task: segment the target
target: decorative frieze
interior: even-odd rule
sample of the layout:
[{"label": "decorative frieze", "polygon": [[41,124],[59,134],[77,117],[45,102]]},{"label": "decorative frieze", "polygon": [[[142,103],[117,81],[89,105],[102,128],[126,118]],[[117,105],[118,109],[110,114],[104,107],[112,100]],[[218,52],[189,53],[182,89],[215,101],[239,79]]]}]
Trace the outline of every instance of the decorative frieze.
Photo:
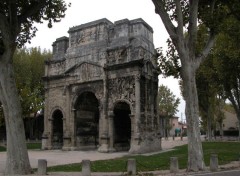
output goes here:
[{"label": "decorative frieze", "polygon": [[130,76],[126,77],[123,77],[112,79],[109,80],[108,88],[109,92],[109,98],[113,100],[111,101],[117,101],[115,100],[123,99],[127,100],[132,103],[133,102],[135,101],[135,80],[134,76]]}]

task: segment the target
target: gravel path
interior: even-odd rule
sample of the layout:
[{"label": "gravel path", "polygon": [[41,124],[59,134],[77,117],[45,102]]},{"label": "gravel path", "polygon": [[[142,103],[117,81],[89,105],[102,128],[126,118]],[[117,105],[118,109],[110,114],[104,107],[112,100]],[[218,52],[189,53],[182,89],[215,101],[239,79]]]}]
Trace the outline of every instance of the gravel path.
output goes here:
[{"label": "gravel path", "polygon": [[[126,152],[106,153],[100,153],[96,151],[71,151],[51,150],[47,150],[43,151],[37,150],[31,150],[30,152],[29,150],[29,155],[30,161],[32,168],[37,168],[37,165],[38,159],[46,159],[47,161],[47,165],[50,166],[65,164],[81,162],[84,159],[88,159],[92,161],[97,160],[109,159],[114,158],[120,157],[128,155],[128,153]],[[159,152],[162,152],[168,150],[176,146],[187,144],[187,139],[185,136],[182,141],[179,136],[174,140],[171,138],[167,139],[169,140],[163,139],[162,142],[162,151]],[[5,164],[6,158],[6,153],[4,152],[0,152],[0,176],[4,171]],[[66,175],[66,173],[59,173],[56,175]],[[79,173],[73,173],[70,175],[78,174],[79,176]]]}]

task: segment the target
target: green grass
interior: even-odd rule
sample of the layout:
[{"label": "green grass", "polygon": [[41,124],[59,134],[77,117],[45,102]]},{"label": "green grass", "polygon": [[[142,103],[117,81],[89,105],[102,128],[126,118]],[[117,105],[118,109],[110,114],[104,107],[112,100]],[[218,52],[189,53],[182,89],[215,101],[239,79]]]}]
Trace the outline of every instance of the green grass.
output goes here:
[{"label": "green grass", "polygon": [[6,151],[6,148],[2,146],[0,146],[0,152]]},{"label": "green grass", "polygon": [[[41,149],[41,143],[27,143],[27,147],[29,150],[36,149]],[[6,147],[0,146],[0,152],[5,152],[6,151]]]},{"label": "green grass", "polygon": [[[126,170],[127,162],[128,158],[135,158],[137,163],[137,168],[138,172],[143,171],[164,170],[169,169],[170,165],[170,157],[178,157],[179,168],[182,169],[187,167],[187,145],[182,145],[184,146],[175,147],[173,151],[166,152],[149,156],[145,156],[139,155],[119,158],[115,159],[107,160],[91,161],[91,172],[122,172]],[[203,142],[203,147],[205,162],[208,167],[210,160],[211,154],[218,154],[219,165],[225,164],[230,162],[238,160],[240,151],[240,142]],[[81,163],[77,163],[75,164],[61,165],[48,168],[48,172],[60,172],[58,171],[67,172],[77,172],[81,171]]]},{"label": "green grass", "polygon": [[30,149],[41,149],[41,143],[27,143],[27,148]]}]

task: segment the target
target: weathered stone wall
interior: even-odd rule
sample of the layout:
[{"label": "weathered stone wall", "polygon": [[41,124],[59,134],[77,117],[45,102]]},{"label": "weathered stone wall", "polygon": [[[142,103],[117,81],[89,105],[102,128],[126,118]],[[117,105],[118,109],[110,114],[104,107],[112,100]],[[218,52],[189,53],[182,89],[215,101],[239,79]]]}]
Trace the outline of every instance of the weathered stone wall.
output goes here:
[{"label": "weathered stone wall", "polygon": [[[104,152],[109,152],[118,150],[120,144],[115,144],[116,130],[121,127],[115,126],[115,121],[117,111],[125,116],[124,118],[129,119],[131,134],[128,134],[130,138],[129,145],[130,145],[129,152],[136,153],[140,153],[157,150],[161,149],[161,144],[159,130],[159,121],[157,118],[157,105],[156,98],[157,96],[158,72],[153,41],[153,31],[151,27],[141,19],[130,20],[126,19],[120,20],[113,23],[106,19],[102,19],[73,27],[69,29],[69,37],[62,37],[56,40],[53,44],[53,58],[46,62],[44,79],[46,91],[45,96],[46,101],[45,108],[45,121],[44,144],[50,149],[52,145],[52,121],[53,111],[58,108],[63,114],[63,149],[78,149],[82,147],[79,141],[81,137],[77,137],[76,126],[78,116],[84,116],[84,111],[94,114],[91,110],[82,109],[79,106],[79,97],[83,95],[88,95],[95,96],[98,102],[99,119],[98,132],[99,151]],[[128,148],[124,141],[122,148]]]}]

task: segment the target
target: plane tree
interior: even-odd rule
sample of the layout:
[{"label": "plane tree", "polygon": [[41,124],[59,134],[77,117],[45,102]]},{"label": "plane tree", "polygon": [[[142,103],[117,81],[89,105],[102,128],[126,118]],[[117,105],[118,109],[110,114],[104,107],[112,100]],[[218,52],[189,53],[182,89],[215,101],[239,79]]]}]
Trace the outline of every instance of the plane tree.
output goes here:
[{"label": "plane tree", "polygon": [[[238,120],[238,126],[240,126],[240,46],[239,42],[240,36],[240,20],[234,16],[235,17],[228,18],[222,27],[221,32],[218,36],[216,41],[216,45],[213,50],[214,60],[214,66],[217,71],[219,81],[223,88],[223,93],[226,99],[230,101],[236,113]],[[239,130],[239,140],[240,138],[240,128]],[[239,11],[240,13],[240,8]]]},{"label": "plane tree", "polygon": [[22,47],[26,42],[30,42],[31,38],[35,36],[37,29],[35,26],[36,23],[41,23],[45,20],[48,21],[48,26],[51,27],[54,22],[57,22],[64,17],[67,5],[63,0],[27,0],[29,1],[21,0],[1,0],[0,3],[0,100],[2,104],[4,113],[7,137],[7,157],[5,170],[5,174],[10,175],[16,175],[31,174],[31,168],[26,147],[21,105],[17,89],[14,75],[13,58],[14,53],[17,47]]},{"label": "plane tree", "polygon": [[24,47],[24,48],[16,50],[13,61],[15,72],[15,78],[19,96],[20,96],[20,100],[22,108],[22,113],[24,118],[29,116],[30,114],[35,113],[41,109],[43,109],[44,97],[44,85],[42,79],[44,75],[44,63],[46,59],[51,57],[51,52],[46,50],[42,50],[40,47],[36,48],[30,48],[28,49]]},{"label": "plane tree", "polygon": [[[214,44],[215,37],[218,30],[219,23],[225,18],[225,10],[218,0],[205,0],[201,1],[197,0],[152,0],[155,7],[155,11],[160,17],[170,37],[170,41],[173,45],[172,50],[168,54],[172,55],[172,61],[162,65],[165,67],[175,68],[171,66],[176,66],[177,72],[173,69],[168,69],[169,72],[177,73],[176,76],[180,76],[182,80],[183,96],[186,102],[185,113],[188,131],[187,130],[188,140],[188,170],[193,171],[204,170],[205,166],[201,141],[200,136],[199,118],[198,99],[196,84],[196,72],[200,65],[206,58]],[[197,49],[198,29],[198,24],[202,23],[205,24],[208,29],[207,38],[202,49]],[[162,52],[159,53],[160,63],[162,62]]]},{"label": "plane tree", "polygon": [[170,127],[168,122],[169,120],[169,118],[173,117],[178,111],[178,107],[180,103],[180,99],[175,96],[167,86],[161,85],[160,85],[158,89],[158,99],[157,97],[159,111],[160,115],[164,117],[166,123],[163,126],[165,131],[162,131],[163,134],[165,134],[165,137],[168,137],[168,133],[169,127]]}]

